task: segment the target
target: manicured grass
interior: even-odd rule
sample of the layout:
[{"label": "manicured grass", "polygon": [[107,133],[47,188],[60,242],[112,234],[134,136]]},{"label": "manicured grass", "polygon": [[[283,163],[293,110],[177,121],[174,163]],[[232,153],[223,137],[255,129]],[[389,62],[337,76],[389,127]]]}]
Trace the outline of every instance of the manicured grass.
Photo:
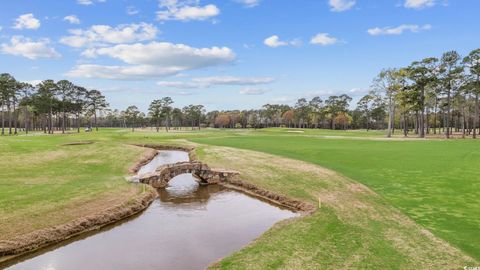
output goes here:
[{"label": "manicured grass", "polygon": [[[462,252],[425,233],[421,228],[396,210],[399,209],[439,236],[460,248],[478,260],[479,256],[479,205],[475,203],[479,196],[479,171],[475,165],[479,159],[479,143],[475,141],[382,141],[383,132],[306,130],[298,133],[288,129],[242,130],[187,130],[157,133],[150,130],[139,130],[134,133],[124,129],[102,129],[99,133],[59,135],[43,135],[0,137],[0,150],[3,158],[0,164],[0,239],[5,239],[37,229],[62,223],[119,203],[139,191],[124,181],[127,170],[142,154],[145,150],[127,145],[133,143],[199,144],[196,152],[202,160],[213,166],[239,170],[243,179],[266,189],[316,204],[321,197],[323,207],[312,216],[282,223],[276,226],[251,245],[219,262],[214,267],[248,269],[282,268],[299,269],[340,268],[450,268],[477,264]],[[384,197],[379,197],[345,177],[311,164],[318,164],[339,172],[352,179],[364,183]],[[93,140],[94,144],[63,146],[64,143]],[[264,152],[268,154],[239,149],[247,149]]]},{"label": "manicured grass", "polygon": [[379,196],[362,186],[341,175],[313,164],[258,152],[224,147],[197,145],[200,159],[215,167],[231,168],[240,171],[242,179],[263,188],[292,197],[298,198],[316,205],[321,201],[321,208],[311,216],[280,223],[247,247],[221,260],[214,268],[227,269],[382,269],[453,269],[463,265],[477,265],[474,261],[465,257],[461,251],[439,240],[396,209]]},{"label": "manicured grass", "polygon": [[[252,135],[222,138],[201,138],[192,140],[201,143],[255,150],[318,164],[339,172],[352,179],[365,184],[384,197],[386,200],[437,235],[459,247],[475,258],[480,259],[480,205],[477,200],[480,196],[480,141],[466,140],[393,141],[333,139],[308,136],[301,134],[292,134],[288,136],[265,135],[265,131],[259,136]],[[314,135],[316,131],[308,131]]]}]

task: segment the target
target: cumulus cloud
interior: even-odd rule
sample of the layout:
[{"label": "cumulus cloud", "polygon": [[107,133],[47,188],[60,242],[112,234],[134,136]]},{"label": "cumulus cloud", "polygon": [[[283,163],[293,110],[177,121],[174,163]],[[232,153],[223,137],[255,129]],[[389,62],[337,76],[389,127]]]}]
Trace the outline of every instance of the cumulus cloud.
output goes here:
[{"label": "cumulus cloud", "polygon": [[95,3],[93,2],[97,2],[102,3],[107,1],[105,0],[95,0],[97,1],[93,0],[77,0],[77,4],[88,6],[88,5],[92,5]]},{"label": "cumulus cloud", "polygon": [[65,21],[69,22],[71,24],[80,24],[80,19],[75,15],[68,15],[70,16],[66,16],[62,19]]},{"label": "cumulus cloud", "polygon": [[177,20],[181,21],[200,20],[205,20],[216,16],[220,14],[220,10],[215,5],[211,4],[201,6],[199,0],[159,0],[159,5],[160,9],[157,13],[157,20]]},{"label": "cumulus cloud", "polygon": [[262,95],[268,92],[269,91],[265,89],[253,88],[244,88],[239,91],[240,94],[245,95]]},{"label": "cumulus cloud", "polygon": [[237,85],[256,85],[272,83],[274,79],[270,77],[245,77],[223,76],[214,76],[212,77],[204,77],[194,78],[187,82],[183,81],[161,81],[157,82],[157,85],[164,87],[183,89],[187,89],[208,88],[214,86],[226,85],[230,86]]},{"label": "cumulus cloud", "polygon": [[260,0],[235,0],[235,2],[243,4],[245,7],[249,8],[257,6],[260,4]]},{"label": "cumulus cloud", "polygon": [[417,25],[404,24],[397,27],[386,27],[382,28],[378,27],[372,28],[367,30],[368,33],[373,36],[384,35],[400,35],[404,33],[405,31],[409,31],[413,33],[418,33],[418,32],[430,30],[433,27],[429,24],[426,24],[422,26],[418,25]]},{"label": "cumulus cloud", "polygon": [[107,25],[92,25],[88,30],[74,29],[69,30],[70,36],[61,37],[60,42],[71,47],[82,47],[90,45],[115,44],[130,43],[134,42],[151,40],[155,39],[159,31],[153,24],[141,23],[137,24],[133,23],[134,24],[124,24],[114,27]]},{"label": "cumulus cloud", "polygon": [[17,18],[16,19],[13,28],[21,30],[22,29],[38,29],[41,25],[40,21],[34,17],[35,16],[31,13],[27,13],[29,14],[25,14],[21,15]]},{"label": "cumulus cloud", "polygon": [[310,43],[316,45],[326,46],[333,45],[339,42],[340,41],[336,38],[331,36],[327,33],[320,33],[311,38]]},{"label": "cumulus cloud", "polygon": [[89,49],[86,54],[91,57],[96,57],[103,56],[119,60],[127,64],[126,66],[108,66],[84,64],[77,66],[66,75],[73,77],[95,78],[116,79],[141,79],[161,77],[178,74],[183,71],[199,69],[229,63],[235,60],[235,55],[233,51],[226,47],[196,48],[181,44],[175,44],[164,42],[153,42],[146,44],[137,43],[135,44],[124,44],[108,47]]},{"label": "cumulus cloud", "polygon": [[356,3],[356,1],[354,0],[329,0],[329,2],[328,2],[331,9],[331,11],[338,12],[340,12],[348,10],[352,8]]},{"label": "cumulus cloud", "polygon": [[436,4],[436,0],[406,0],[404,4],[404,7],[414,9],[421,9],[431,7],[435,5]]},{"label": "cumulus cloud", "polygon": [[96,78],[118,80],[137,80],[168,76],[175,74],[182,70],[176,69],[173,67],[162,67],[146,65],[130,66],[109,66],[89,64],[82,64],[77,66],[66,74],[66,75],[70,77],[81,78]]},{"label": "cumulus cloud", "polygon": [[279,36],[275,35],[274,35],[270,37],[269,37],[264,40],[264,44],[267,46],[274,48],[283,46],[287,46],[291,45],[296,46],[301,44],[301,41],[298,39],[296,39],[288,41],[284,41],[280,40]]},{"label": "cumulus cloud", "polygon": [[50,39],[40,39],[36,41],[22,36],[13,36],[10,40],[10,44],[2,43],[1,48],[2,53],[7,54],[18,56],[22,56],[34,60],[40,58],[58,58],[61,56],[54,48],[50,47]]}]

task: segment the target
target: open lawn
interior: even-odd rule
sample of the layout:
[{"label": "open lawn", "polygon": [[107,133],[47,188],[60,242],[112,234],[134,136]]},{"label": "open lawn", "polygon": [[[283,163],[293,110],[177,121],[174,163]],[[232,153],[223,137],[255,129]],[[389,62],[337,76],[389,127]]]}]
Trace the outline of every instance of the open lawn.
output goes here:
[{"label": "open lawn", "polygon": [[[424,268],[461,268],[465,265],[477,265],[480,258],[480,208],[478,201],[480,194],[480,169],[476,165],[480,159],[480,142],[471,140],[443,141],[399,140],[385,141],[382,132],[306,130],[298,133],[288,129],[244,130],[210,130],[157,133],[147,130],[132,133],[128,130],[106,129],[98,133],[61,135],[37,135],[0,138],[0,150],[3,158],[0,164],[0,240],[41,228],[59,224],[124,201],[138,192],[137,188],[125,182],[123,178],[128,172],[128,168],[145,153],[144,149],[133,147],[128,143],[159,143],[196,145],[199,158],[212,166],[239,170],[244,180],[279,193],[318,204],[318,198],[322,199],[322,207],[314,215],[280,223],[246,248],[226,258],[214,266],[221,268],[259,269],[280,267],[293,269],[336,268]],[[93,144],[67,146],[63,144],[80,141],[95,141]]]},{"label": "open lawn", "polygon": [[[394,140],[390,141],[380,140],[336,139],[322,138],[326,132],[341,136],[341,132],[309,131],[291,134],[286,130],[261,131],[262,136],[251,135],[220,138],[208,138],[194,139],[195,142],[254,150],[314,163],[341,173],[350,178],[366,185],[385,198],[386,200],[437,235],[459,247],[480,260],[480,165],[480,142],[472,140]],[[359,136],[364,136],[366,132],[359,132]],[[282,136],[276,135],[282,132]]]}]

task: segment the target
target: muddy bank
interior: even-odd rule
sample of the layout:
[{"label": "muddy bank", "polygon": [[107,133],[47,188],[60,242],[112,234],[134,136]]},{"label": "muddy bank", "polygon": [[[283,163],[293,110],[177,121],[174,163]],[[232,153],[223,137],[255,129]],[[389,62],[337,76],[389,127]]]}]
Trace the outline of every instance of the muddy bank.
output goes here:
[{"label": "muddy bank", "polygon": [[299,212],[306,215],[311,214],[316,211],[317,207],[315,205],[302,201],[290,198],[270,191],[256,186],[252,184],[245,182],[235,177],[236,178],[229,179],[221,185],[229,188],[266,200],[278,205],[294,211]]},{"label": "muddy bank", "polygon": [[13,257],[36,250],[41,248],[70,238],[86,232],[92,231],[134,215],[148,207],[153,200],[157,197],[157,192],[152,188],[146,185],[145,191],[124,203],[114,206],[96,214],[77,219],[67,223],[50,228],[40,230],[18,237],[8,240],[4,240],[0,241],[0,261],[4,261]]},{"label": "muddy bank", "polygon": [[129,168],[128,172],[131,174],[135,174],[139,171],[141,167],[145,166],[147,164],[158,155],[158,151],[157,151],[153,149],[148,149],[148,150],[133,166]]},{"label": "muddy bank", "polygon": [[169,151],[167,150],[174,151],[184,151],[188,153],[190,161],[198,160],[197,159],[195,152],[195,147],[176,146],[172,145],[151,144],[133,144],[131,145],[142,147],[158,150],[164,150]]}]

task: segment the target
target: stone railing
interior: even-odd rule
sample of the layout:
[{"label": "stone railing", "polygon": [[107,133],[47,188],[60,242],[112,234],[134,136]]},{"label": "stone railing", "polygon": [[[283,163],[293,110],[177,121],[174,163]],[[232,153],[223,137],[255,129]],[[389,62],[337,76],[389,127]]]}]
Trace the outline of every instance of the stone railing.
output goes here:
[{"label": "stone railing", "polygon": [[235,171],[216,169],[211,169],[207,164],[197,161],[190,162],[180,162],[178,163],[165,165],[158,168],[155,172],[146,174],[139,176],[138,182],[148,184],[156,188],[163,188],[167,186],[169,181],[178,175],[190,173],[194,175],[199,180],[200,184],[217,184],[222,182],[226,182],[239,175],[239,173]]}]

